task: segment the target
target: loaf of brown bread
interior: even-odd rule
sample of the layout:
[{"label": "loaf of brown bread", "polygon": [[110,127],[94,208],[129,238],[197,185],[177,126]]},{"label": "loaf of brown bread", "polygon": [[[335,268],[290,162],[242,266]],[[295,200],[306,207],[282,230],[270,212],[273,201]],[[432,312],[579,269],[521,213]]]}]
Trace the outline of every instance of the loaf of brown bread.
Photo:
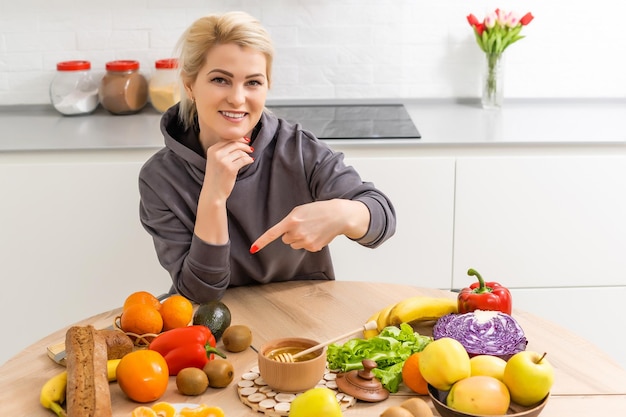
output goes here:
[{"label": "loaf of brown bread", "polygon": [[113,329],[104,329],[100,331],[106,340],[108,360],[116,359],[120,359],[127,354],[133,351],[134,347],[132,339],[122,331]]},{"label": "loaf of brown bread", "polygon": [[109,383],[107,375],[107,347],[104,335],[89,324],[88,326],[73,326],[66,332],[66,352],[67,382],[66,399],[67,417],[112,417],[112,410]]}]

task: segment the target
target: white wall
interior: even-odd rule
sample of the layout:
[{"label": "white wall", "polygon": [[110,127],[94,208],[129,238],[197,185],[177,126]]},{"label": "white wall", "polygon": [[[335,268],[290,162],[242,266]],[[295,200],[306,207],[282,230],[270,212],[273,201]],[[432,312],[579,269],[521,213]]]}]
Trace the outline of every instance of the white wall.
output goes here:
[{"label": "white wall", "polygon": [[[48,87],[58,61],[87,58],[99,72],[110,59],[138,59],[147,73],[156,59],[170,56],[178,36],[191,21],[207,13],[238,9],[257,15],[272,33],[277,49],[272,98],[425,98],[478,97],[481,55],[465,17],[469,12],[480,16],[496,7],[534,13],[536,18],[523,32],[527,37],[507,50],[506,97],[626,97],[626,37],[622,32],[625,2],[597,0],[592,7],[580,0],[483,1],[450,0],[435,2],[415,0],[221,0],[106,0],[0,0],[0,105],[48,103]],[[4,267],[2,305],[33,290],[34,294],[24,308],[30,315],[44,321],[35,330],[32,323],[9,322],[7,331],[15,334],[29,328],[28,339],[3,344],[0,363],[20,349],[56,329],[76,321],[76,295],[89,294],[91,282],[111,282],[111,290],[89,306],[90,314],[116,307],[128,290],[147,289],[159,292],[170,284],[154,260],[151,244],[137,222],[129,224],[122,237],[100,224],[92,231],[82,230],[69,237],[62,223],[47,223],[37,210],[55,208],[54,214],[68,216],[58,200],[40,200],[30,189],[23,201],[30,211],[24,211],[19,205],[5,203],[0,211],[4,219],[1,230],[7,233],[27,223],[32,230],[51,232],[70,244],[68,251],[94,244],[93,257],[71,265],[62,257],[50,257],[46,244],[61,252],[58,243],[38,239],[36,234],[26,236],[24,242],[2,241],[0,256]],[[110,208],[134,213],[137,207],[135,183],[122,183],[105,206],[86,198],[82,213]],[[84,271],[85,280],[70,288],[63,299],[46,297],[68,267]],[[142,239],[141,254],[153,262],[140,265],[136,252],[122,265],[107,264],[107,257],[128,249],[122,244],[134,238]],[[25,281],[13,260],[28,250],[33,250],[33,265],[26,265],[43,284],[38,285]],[[23,192],[13,187],[11,176],[22,167],[8,167],[0,181],[2,195]],[[75,179],[71,172],[59,167],[44,176],[50,181]],[[94,164],[87,179],[106,184],[109,173]],[[144,158],[120,169],[116,174],[134,176]],[[40,185],[36,177],[28,178],[32,186]],[[80,164],[94,162],[80,159]]]},{"label": "white wall", "polygon": [[150,72],[156,59],[170,56],[180,34],[193,20],[205,14],[230,10],[244,10],[258,17],[270,31],[276,44],[275,82],[271,98],[391,98],[396,97],[427,98],[478,97],[482,55],[465,18],[470,12],[481,18],[496,7],[523,13],[531,11],[536,19],[522,31],[527,37],[509,48],[506,54],[505,97],[626,97],[626,37],[623,33],[623,16],[626,11],[626,3],[610,0],[585,1],[581,0],[478,1],[456,0],[437,1],[401,0],[223,0],[219,1],[199,0],[89,0],[0,0],[0,104],[48,103],[48,87],[58,61],[76,59],[91,60],[94,71],[102,72],[105,62],[116,59],[138,59],[146,73]]}]

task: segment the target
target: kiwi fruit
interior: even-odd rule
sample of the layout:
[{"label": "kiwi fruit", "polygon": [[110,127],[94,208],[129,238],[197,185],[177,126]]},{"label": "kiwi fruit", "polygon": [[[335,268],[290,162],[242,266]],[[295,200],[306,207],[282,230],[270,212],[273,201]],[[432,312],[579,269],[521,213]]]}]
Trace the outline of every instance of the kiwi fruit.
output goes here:
[{"label": "kiwi fruit", "polygon": [[411,411],[399,406],[391,406],[383,411],[383,413],[379,416],[384,417],[414,417]]},{"label": "kiwi fruit", "polygon": [[234,375],[234,369],[232,364],[228,360],[220,358],[216,358],[211,360],[204,365],[203,371],[208,378],[209,386],[213,388],[223,388],[229,385],[233,381]]},{"label": "kiwi fruit", "polygon": [[224,332],[222,336],[222,341],[226,350],[230,352],[240,352],[245,350],[251,345],[252,341],[252,334],[251,329],[244,325],[232,325],[227,328]]},{"label": "kiwi fruit", "polygon": [[433,413],[427,402],[422,399],[417,397],[413,397],[402,402],[400,406],[408,410],[412,413],[414,417],[433,417]]},{"label": "kiwi fruit", "polygon": [[203,394],[207,389],[209,385],[209,381],[205,372],[201,369],[193,367],[189,367],[181,370],[176,376],[176,385],[179,392],[184,395],[195,396]]}]

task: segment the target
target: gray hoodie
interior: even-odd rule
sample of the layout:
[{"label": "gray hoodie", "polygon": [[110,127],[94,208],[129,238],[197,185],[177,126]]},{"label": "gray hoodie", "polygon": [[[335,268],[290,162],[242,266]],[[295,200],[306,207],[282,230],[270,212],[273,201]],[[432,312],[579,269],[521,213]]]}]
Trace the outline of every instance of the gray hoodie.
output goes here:
[{"label": "gray hoodie", "polygon": [[250,245],[268,229],[280,221],[296,206],[316,201],[337,198],[361,201],[369,208],[371,219],[368,232],[356,242],[373,249],[395,234],[396,220],[394,208],[388,198],[371,183],[364,182],[353,168],[344,164],[342,153],[335,152],[309,132],[266,111],[254,131],[252,141],[254,162],[240,170],[233,190],[227,202],[230,241],[224,245],[207,244],[193,233],[198,199],[204,178],[206,161],[194,129],[184,130],[178,118],[178,106],[173,106],[163,116],[160,124],[166,145],[145,163],[139,174],[140,218],[143,226],[153,238],[159,262],[169,273],[173,282],[171,292],[176,292],[198,303],[220,299],[228,287],[292,280],[335,279],[329,248],[325,247],[319,253],[293,249],[278,239],[254,255],[249,252]]}]

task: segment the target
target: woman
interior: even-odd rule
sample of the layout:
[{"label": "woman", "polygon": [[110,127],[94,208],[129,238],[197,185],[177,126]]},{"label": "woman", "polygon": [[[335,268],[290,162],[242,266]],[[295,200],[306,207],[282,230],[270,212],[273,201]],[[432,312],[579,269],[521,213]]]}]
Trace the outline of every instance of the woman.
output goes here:
[{"label": "woman", "polygon": [[228,287],[290,280],[335,279],[328,244],[337,236],[342,234],[366,247],[377,247],[394,234],[396,221],[392,203],[370,183],[363,182],[353,168],[343,164],[343,154],[333,152],[309,132],[276,117],[264,108],[271,81],[273,46],[267,33],[257,20],[241,11],[199,18],[181,36],[179,65],[185,93],[182,100],[162,116],[161,127],[166,146],[145,163],[139,175],[141,223],[152,236],[160,263],[170,273],[173,283],[172,290],[198,303],[220,299]]}]

